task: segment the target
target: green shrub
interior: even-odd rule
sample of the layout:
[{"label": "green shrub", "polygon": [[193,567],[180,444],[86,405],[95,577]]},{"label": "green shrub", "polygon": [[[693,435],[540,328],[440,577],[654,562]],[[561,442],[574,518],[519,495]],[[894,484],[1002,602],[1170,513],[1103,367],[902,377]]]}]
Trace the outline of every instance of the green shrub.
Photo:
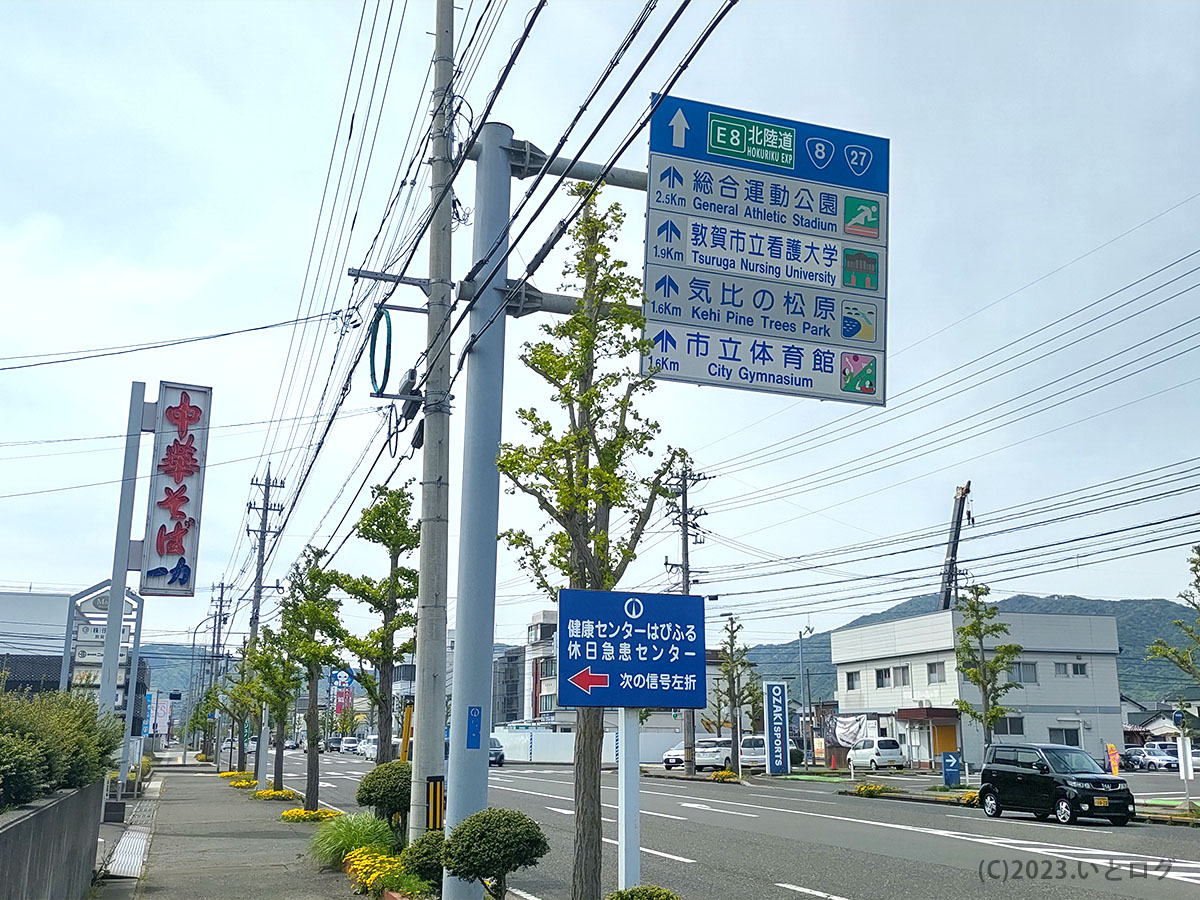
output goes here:
[{"label": "green shrub", "polygon": [[46,773],[46,758],[42,747],[28,736],[0,733],[0,807],[28,803],[41,795]]},{"label": "green shrub", "polygon": [[606,896],[605,900],[680,900],[677,894],[665,888],[654,885],[641,885],[631,888],[615,891]]},{"label": "green shrub", "polygon": [[410,804],[412,777],[411,764],[398,760],[378,765],[362,779],[356,793],[356,801],[360,806],[373,808],[379,818],[391,821],[393,816],[400,815],[401,825],[406,819]]},{"label": "green shrub", "polygon": [[400,855],[401,863],[405,871],[413,874],[433,886],[436,893],[440,894],[442,878],[443,863],[444,831],[434,830],[426,832],[408,845]]},{"label": "green shrub", "polygon": [[535,865],[550,849],[545,836],[535,821],[524,813],[516,810],[489,808],[472,814],[457,825],[446,840],[443,851],[443,862],[446,870],[456,877],[472,882],[478,880],[482,882],[487,893],[495,900],[504,900],[507,891],[506,882],[508,875],[519,869]]},{"label": "green shrub", "polygon": [[346,853],[359,848],[369,847],[388,854],[393,849],[394,838],[388,823],[369,814],[363,813],[331,818],[321,824],[310,841],[309,854],[320,865],[330,867],[340,866]]}]

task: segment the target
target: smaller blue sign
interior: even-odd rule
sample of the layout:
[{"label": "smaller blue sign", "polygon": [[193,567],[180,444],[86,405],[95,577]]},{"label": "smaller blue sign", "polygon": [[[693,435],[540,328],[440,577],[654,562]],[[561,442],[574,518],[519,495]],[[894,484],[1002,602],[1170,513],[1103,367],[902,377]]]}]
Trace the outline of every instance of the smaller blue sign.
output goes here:
[{"label": "smaller blue sign", "polygon": [[1182,710],[1174,710],[1172,718],[1173,724],[1178,727],[1182,725],[1184,721],[1184,714]]},{"label": "smaller blue sign", "polygon": [[563,707],[597,706],[601,707],[704,708],[707,704],[703,596],[564,590],[559,592],[558,671],[558,704]]},{"label": "smaller blue sign", "polygon": [[467,727],[466,744],[466,749],[480,749],[481,745],[482,717],[482,706],[469,706]]},{"label": "smaller blue sign", "polygon": [[960,785],[961,781],[961,756],[959,752],[942,752],[942,769],[944,784],[949,787],[955,787]]},{"label": "smaller blue sign", "polygon": [[787,685],[782,682],[763,682],[764,714],[766,733],[766,774],[775,775],[789,774],[790,760],[788,747],[787,708]]}]

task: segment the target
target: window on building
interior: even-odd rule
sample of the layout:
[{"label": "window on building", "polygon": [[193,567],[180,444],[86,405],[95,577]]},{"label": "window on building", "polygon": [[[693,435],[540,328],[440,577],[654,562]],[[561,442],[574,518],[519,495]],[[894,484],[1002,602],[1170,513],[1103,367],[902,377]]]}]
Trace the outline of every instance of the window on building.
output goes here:
[{"label": "window on building", "polygon": [[1081,746],[1078,728],[1049,728],[1049,740],[1051,743],[1062,744],[1075,747]]},{"label": "window on building", "polygon": [[993,728],[994,735],[1024,735],[1024,725],[1022,717],[1002,717],[995,722]]},{"label": "window on building", "polygon": [[1068,663],[1055,662],[1054,665],[1054,673],[1055,677],[1069,677],[1070,672]]},{"label": "window on building", "polygon": [[944,662],[927,663],[927,679],[929,684],[941,684],[946,682],[945,666]]},{"label": "window on building", "polygon": [[1087,663],[1072,663],[1072,672],[1073,676],[1082,677],[1087,677]]},{"label": "window on building", "polygon": [[549,694],[543,694],[539,696],[539,701],[538,705],[539,713],[545,713],[553,710],[557,708],[557,693],[551,693]]},{"label": "window on building", "polygon": [[861,685],[861,673],[856,671],[852,672],[846,672],[846,689],[849,691],[856,691],[860,689]]},{"label": "window on building", "polygon": [[1037,674],[1037,664],[1032,662],[1018,662],[1011,665],[1008,673],[1009,681],[1024,684],[1034,684],[1038,683]]},{"label": "window on building", "polygon": [[551,677],[557,675],[557,660],[553,657],[546,657],[541,659],[539,670],[541,677]]},{"label": "window on building", "polygon": [[877,688],[884,688],[891,687],[892,683],[892,672],[890,668],[875,669],[875,679]]},{"label": "window on building", "polygon": [[910,676],[910,670],[909,666],[898,666],[893,668],[893,673],[896,686],[902,687],[911,685]]}]

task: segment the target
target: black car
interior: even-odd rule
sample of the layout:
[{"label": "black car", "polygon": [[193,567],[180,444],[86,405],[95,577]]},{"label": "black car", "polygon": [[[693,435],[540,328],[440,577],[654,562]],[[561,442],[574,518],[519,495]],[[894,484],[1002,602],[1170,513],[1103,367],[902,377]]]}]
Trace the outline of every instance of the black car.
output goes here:
[{"label": "black car", "polygon": [[994,744],[988,747],[981,776],[979,801],[988,817],[998,817],[1005,811],[1031,812],[1035,818],[1044,819],[1052,815],[1059,824],[1072,824],[1080,816],[1106,819],[1119,826],[1124,826],[1135,813],[1135,801],[1126,781],[1108,774],[1092,757],[1079,748],[1053,744]]},{"label": "black car", "polygon": [[493,737],[489,742],[489,766],[493,766],[503,767],[505,760],[505,756],[502,744],[498,739]]}]

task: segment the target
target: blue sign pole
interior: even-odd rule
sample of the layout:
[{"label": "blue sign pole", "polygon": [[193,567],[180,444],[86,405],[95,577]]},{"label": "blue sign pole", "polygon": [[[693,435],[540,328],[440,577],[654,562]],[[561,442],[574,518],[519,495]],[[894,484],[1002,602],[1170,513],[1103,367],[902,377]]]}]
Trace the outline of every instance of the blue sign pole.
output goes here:
[{"label": "blue sign pole", "polygon": [[957,752],[942,752],[942,769],[944,785],[948,787],[956,787],[960,785],[961,781],[961,755]]},{"label": "blue sign pole", "polygon": [[782,682],[763,682],[763,692],[767,750],[766,761],[766,772],[770,775],[788,774],[790,770],[790,757],[788,744],[787,711],[787,685]]}]

